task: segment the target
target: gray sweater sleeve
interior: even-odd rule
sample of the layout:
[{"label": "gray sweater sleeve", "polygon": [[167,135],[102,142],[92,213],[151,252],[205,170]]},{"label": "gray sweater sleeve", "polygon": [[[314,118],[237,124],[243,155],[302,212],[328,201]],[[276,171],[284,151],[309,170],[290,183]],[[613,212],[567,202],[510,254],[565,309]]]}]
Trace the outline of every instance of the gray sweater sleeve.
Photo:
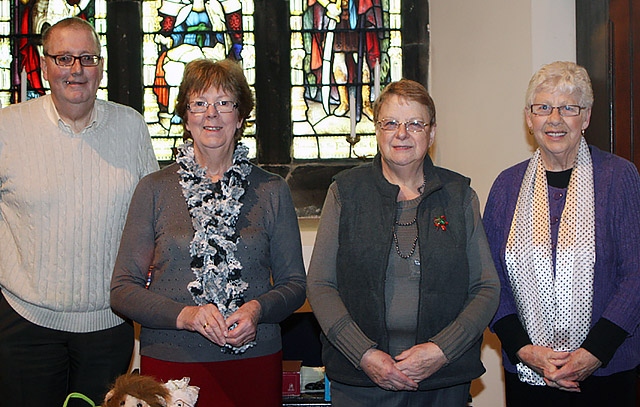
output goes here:
[{"label": "gray sweater sleeve", "polygon": [[494,314],[498,306],[500,285],[487,241],[480,215],[478,197],[472,189],[466,202],[465,212],[467,228],[467,260],[469,264],[469,285],[468,298],[463,309],[458,315],[456,319],[430,340],[439,346],[449,361],[455,360],[473,345],[481,336]]},{"label": "gray sweater sleeve", "polygon": [[336,259],[338,248],[338,235],[340,212],[340,202],[337,188],[334,182],[329,189],[323,207],[309,268],[307,286],[307,295],[314,313],[324,333],[332,344],[357,368],[364,353],[369,349],[376,346],[376,343],[369,339],[360,329],[350,316],[338,293],[336,271]]},{"label": "gray sweater sleeve", "polygon": [[165,296],[146,289],[147,275],[154,256],[155,239],[154,224],[154,199],[153,184],[149,176],[141,180],[134,193],[130,206],[117,257],[111,284],[111,305],[114,310],[149,328],[170,329],[176,329],[176,321],[185,304],[173,300]]},{"label": "gray sweater sleeve", "polygon": [[270,258],[269,262],[273,287],[255,299],[261,304],[260,323],[279,323],[301,306],[305,301],[306,278],[302,256],[302,248],[297,217],[290,191],[285,181],[278,179],[278,193],[268,193],[272,200],[273,216],[269,233]]}]

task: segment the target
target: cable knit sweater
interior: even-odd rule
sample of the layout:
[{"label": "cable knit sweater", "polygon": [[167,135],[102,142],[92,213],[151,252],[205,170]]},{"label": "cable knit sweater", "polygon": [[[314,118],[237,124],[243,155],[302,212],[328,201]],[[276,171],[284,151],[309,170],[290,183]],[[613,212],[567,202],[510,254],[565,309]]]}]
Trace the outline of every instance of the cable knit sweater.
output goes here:
[{"label": "cable knit sweater", "polygon": [[74,133],[60,118],[49,95],[31,101],[10,106],[0,110],[0,289],[10,305],[24,318],[40,326],[70,332],[88,332],[106,329],[120,324],[122,320],[111,311],[109,301],[110,281],[121,234],[132,193],[140,178],[158,168],[151,144],[147,127],[141,115],[130,108],[97,99],[91,122],[81,133]]}]

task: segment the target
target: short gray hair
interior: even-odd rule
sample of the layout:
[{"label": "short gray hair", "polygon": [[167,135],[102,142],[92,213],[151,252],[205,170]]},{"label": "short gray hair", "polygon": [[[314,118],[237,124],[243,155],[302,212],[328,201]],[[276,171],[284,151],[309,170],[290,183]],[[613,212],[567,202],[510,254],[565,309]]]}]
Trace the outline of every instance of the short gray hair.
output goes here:
[{"label": "short gray hair", "polygon": [[542,66],[532,77],[529,83],[525,98],[526,107],[529,108],[533,102],[536,95],[541,92],[545,92],[552,93],[557,91],[568,94],[575,95],[580,106],[587,108],[592,108],[594,97],[590,78],[585,68],[573,62],[563,61],[557,61]]},{"label": "short gray hair", "polygon": [[55,30],[67,28],[78,29],[83,29],[91,33],[96,45],[97,54],[101,55],[101,43],[98,35],[94,28],[89,22],[77,17],[70,17],[59,21],[45,30],[42,36],[43,49],[46,54],[49,50],[49,44],[52,32]]}]

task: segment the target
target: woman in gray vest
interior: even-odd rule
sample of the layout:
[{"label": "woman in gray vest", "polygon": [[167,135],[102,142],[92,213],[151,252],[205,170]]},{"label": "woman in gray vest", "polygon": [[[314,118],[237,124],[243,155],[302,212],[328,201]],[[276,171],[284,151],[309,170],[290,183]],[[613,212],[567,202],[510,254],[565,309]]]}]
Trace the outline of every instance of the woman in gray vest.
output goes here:
[{"label": "woman in gray vest", "polygon": [[333,406],[466,406],[471,382],[485,371],[480,360],[482,334],[498,306],[499,284],[481,221],[477,195],[470,187],[469,179],[451,171],[434,166],[427,153],[434,140],[436,128],[435,106],[426,89],[415,81],[403,80],[387,85],[373,107],[379,152],[372,162],[343,172],[336,177],[328,192],[324,205],[308,276],[308,297],[323,331],[323,359],[331,385]]}]

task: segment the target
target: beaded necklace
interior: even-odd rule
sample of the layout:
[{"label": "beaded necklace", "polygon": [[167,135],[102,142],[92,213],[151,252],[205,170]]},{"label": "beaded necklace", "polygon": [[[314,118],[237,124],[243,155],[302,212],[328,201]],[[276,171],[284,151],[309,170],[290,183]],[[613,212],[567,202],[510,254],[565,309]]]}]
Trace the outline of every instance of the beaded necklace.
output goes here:
[{"label": "beaded necklace", "polygon": [[[415,224],[417,220],[417,215],[409,222],[400,222],[396,219],[393,229],[393,235],[395,246],[396,251],[399,257],[405,259],[409,259],[415,252],[419,235],[418,230],[416,226],[416,234],[413,240],[412,246],[409,254],[403,254],[400,249],[399,246],[397,234],[397,227],[409,227]],[[423,178],[423,183],[417,189],[420,194],[424,194],[424,189],[426,185],[426,178]]]},{"label": "beaded necklace", "polygon": [[414,216],[413,220],[409,222],[403,223],[396,220],[394,226],[393,231],[393,235],[395,246],[396,251],[399,257],[406,259],[410,258],[414,253],[416,249],[418,238],[418,230],[416,226],[416,235],[413,240],[412,247],[409,254],[403,254],[400,249],[399,246],[397,234],[397,227],[407,227],[411,226],[415,224],[417,220],[417,216]]}]

